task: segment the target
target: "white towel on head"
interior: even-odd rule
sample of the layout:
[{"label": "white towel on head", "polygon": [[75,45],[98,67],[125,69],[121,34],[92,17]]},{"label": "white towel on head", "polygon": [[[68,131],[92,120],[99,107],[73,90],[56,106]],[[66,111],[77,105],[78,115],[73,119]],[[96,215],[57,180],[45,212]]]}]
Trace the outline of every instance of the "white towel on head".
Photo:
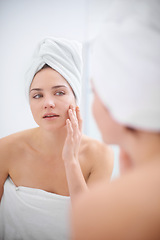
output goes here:
[{"label": "white towel on head", "polygon": [[154,131],[160,131],[160,1],[155,0],[151,1],[145,0],[135,0],[133,1],[119,0],[113,2],[110,6],[106,15],[107,16],[103,31],[94,42],[93,47],[93,77],[96,91],[105,105],[110,111],[115,120],[127,126],[139,129]]},{"label": "white towel on head", "polygon": [[39,43],[36,49],[30,66],[27,72],[25,77],[26,81],[26,92],[27,98],[29,95],[29,91],[31,83],[36,73],[46,64],[61,74],[66,80],[70,85],[76,97],[77,104],[81,103],[80,102],[81,90],[82,67],[82,44],[74,40],[71,40],[59,38],[46,37]]}]

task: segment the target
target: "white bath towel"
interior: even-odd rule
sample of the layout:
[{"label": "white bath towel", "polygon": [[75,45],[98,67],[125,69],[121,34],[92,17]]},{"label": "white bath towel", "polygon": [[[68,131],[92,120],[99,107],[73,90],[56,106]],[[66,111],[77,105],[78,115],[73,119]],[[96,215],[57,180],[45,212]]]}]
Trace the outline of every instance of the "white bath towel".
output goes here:
[{"label": "white bath towel", "polygon": [[160,1],[154,0],[119,0],[115,1],[113,0],[106,12],[106,21],[104,25],[102,33],[98,36],[93,45],[93,73],[93,77],[95,88],[99,96],[114,118],[117,121],[127,126],[139,129],[153,131],[160,131]]},{"label": "white bath towel", "polygon": [[76,97],[77,102],[78,106],[80,103],[81,89],[82,67],[83,69],[82,56],[82,45],[79,41],[71,40],[60,38],[46,37],[38,43],[38,45],[35,51],[29,68],[25,76],[26,86],[26,94],[28,99],[29,93],[29,89],[34,76],[45,64],[49,65],[52,68],[61,74],[66,80],[70,85]]},{"label": "white bath towel", "polygon": [[65,240],[69,239],[69,222],[70,201],[70,197],[54,194],[38,189],[31,188],[25,187],[16,187],[10,178],[8,178],[5,183],[4,188],[4,193],[1,201],[0,208],[0,239],[3,240]]}]

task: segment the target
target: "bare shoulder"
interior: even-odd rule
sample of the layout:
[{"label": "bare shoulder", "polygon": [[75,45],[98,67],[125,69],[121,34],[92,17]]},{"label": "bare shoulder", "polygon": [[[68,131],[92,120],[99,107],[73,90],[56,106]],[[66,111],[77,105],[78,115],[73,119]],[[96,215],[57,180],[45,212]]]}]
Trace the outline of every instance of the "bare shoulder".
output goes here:
[{"label": "bare shoulder", "polygon": [[83,135],[82,138],[82,147],[83,151],[87,152],[89,155],[96,159],[101,157],[102,159],[107,157],[109,160],[109,158],[113,158],[113,152],[112,148],[108,145],[104,144],[104,143],[97,140],[89,137],[85,135]]},{"label": "bare shoulder", "polygon": [[27,147],[30,139],[33,133],[34,129],[30,129],[22,131],[10,135],[0,139],[0,164],[9,165],[14,158],[18,156],[21,156],[21,154],[24,154],[25,150]]},{"label": "bare shoulder", "polygon": [[113,151],[111,147],[95,139],[93,139],[87,136],[83,135],[81,145],[80,151],[84,153],[83,154],[85,157],[85,161],[87,158],[87,161],[90,166],[90,175],[88,179],[87,184],[90,185],[94,184],[99,181],[109,181],[112,174],[113,169],[114,157]]},{"label": "bare shoulder", "polygon": [[[99,184],[91,189],[89,193],[82,196],[76,202],[73,213],[74,219],[73,224],[74,222],[75,239],[80,240],[85,238],[89,240],[100,239],[113,239],[126,240],[139,239],[143,240],[152,239],[160,239],[160,231],[159,227],[160,217],[160,209],[159,205],[160,199],[160,177],[159,173],[160,165],[160,161],[138,169],[132,170],[123,176],[116,180],[115,180],[108,184]],[[85,236],[82,234],[85,233]]]},{"label": "bare shoulder", "polygon": [[27,140],[31,134],[33,130],[34,129],[29,129],[27,130],[26,130],[15,133],[12,134],[7,136],[0,139],[0,150],[1,154],[7,155],[6,156],[11,154],[21,148],[26,141],[27,143]]},{"label": "bare shoulder", "polygon": [[27,130],[20,132],[4,137],[0,139],[0,201],[3,193],[3,186],[10,172],[11,166],[15,164],[15,159],[22,155],[24,151],[28,137],[31,133],[31,131],[30,130]]}]

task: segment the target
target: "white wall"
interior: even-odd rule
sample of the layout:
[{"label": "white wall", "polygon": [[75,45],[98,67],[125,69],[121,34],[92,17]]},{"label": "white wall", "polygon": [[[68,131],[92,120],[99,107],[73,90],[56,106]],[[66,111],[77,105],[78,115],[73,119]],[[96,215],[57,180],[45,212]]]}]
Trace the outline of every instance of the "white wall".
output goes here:
[{"label": "white wall", "polygon": [[[84,121],[84,133],[94,138],[101,140],[101,137],[93,118],[91,110],[92,94],[89,82],[90,75],[89,66],[89,54],[88,41],[94,37],[100,30],[105,17],[105,10],[109,5],[112,0],[57,0],[0,0],[0,31],[1,35],[0,42],[0,54],[1,52],[0,64],[0,138],[15,132],[34,127],[36,126],[31,114],[30,109],[24,94],[24,75],[34,50],[39,40],[46,36],[64,37],[81,41],[84,45],[84,57],[85,61],[84,65],[83,86],[83,91],[81,108]],[[116,158],[113,176],[117,176],[119,171],[118,164],[118,148],[113,146]]]}]

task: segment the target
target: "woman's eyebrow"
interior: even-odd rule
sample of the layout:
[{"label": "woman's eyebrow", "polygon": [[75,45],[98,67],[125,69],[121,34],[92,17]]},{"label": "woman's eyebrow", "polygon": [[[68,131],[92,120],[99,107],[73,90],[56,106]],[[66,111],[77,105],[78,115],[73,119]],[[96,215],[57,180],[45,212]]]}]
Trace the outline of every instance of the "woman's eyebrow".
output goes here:
[{"label": "woman's eyebrow", "polygon": [[52,89],[64,87],[67,88],[65,85],[55,85],[57,86],[53,86]]},{"label": "woman's eyebrow", "polygon": [[44,89],[38,88],[34,88],[30,90],[30,92],[33,91],[42,91]]},{"label": "woman's eyebrow", "polygon": [[[64,85],[57,85],[55,86],[54,86],[50,89],[55,89],[63,87],[68,88]],[[33,91],[43,91],[43,89],[41,88],[34,88],[30,90],[30,92]]]}]

